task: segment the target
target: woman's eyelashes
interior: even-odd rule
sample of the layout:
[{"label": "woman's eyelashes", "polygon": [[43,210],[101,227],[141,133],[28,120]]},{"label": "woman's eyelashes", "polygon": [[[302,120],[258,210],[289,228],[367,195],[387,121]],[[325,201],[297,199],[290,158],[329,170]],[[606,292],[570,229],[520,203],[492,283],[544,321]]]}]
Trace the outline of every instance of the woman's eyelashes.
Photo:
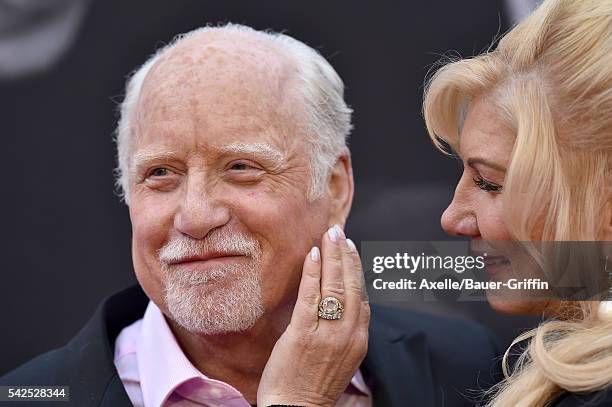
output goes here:
[{"label": "woman's eyelashes", "polygon": [[502,185],[490,182],[486,180],[482,177],[482,176],[478,175],[477,176],[473,178],[473,180],[476,186],[481,189],[488,192],[493,192],[497,193],[501,192],[503,188]]}]

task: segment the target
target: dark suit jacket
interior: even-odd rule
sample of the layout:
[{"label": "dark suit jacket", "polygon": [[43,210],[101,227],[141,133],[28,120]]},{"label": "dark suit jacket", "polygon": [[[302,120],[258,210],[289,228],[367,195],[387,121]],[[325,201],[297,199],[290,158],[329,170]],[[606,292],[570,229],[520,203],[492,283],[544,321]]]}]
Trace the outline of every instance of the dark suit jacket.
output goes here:
[{"label": "dark suit jacket", "polygon": [[[372,306],[369,351],[361,368],[372,390],[375,407],[472,406],[474,402],[465,397],[468,392],[491,384],[491,373],[499,363],[497,348],[491,336],[480,326],[472,323],[420,314],[409,311]],[[39,356],[0,378],[0,385],[70,385],[70,405],[115,407],[130,406],[131,404],[113,363],[114,342],[120,330],[143,316],[148,299],[139,286],[134,286],[110,297],[101,304],[89,322],[67,345]],[[36,406],[43,406],[44,402],[36,402]],[[65,402],[54,405],[66,406]],[[25,406],[20,401],[16,406]]]},{"label": "dark suit jacket", "polygon": [[586,394],[564,393],[551,404],[550,407],[608,407],[612,406],[612,389],[599,391]]}]

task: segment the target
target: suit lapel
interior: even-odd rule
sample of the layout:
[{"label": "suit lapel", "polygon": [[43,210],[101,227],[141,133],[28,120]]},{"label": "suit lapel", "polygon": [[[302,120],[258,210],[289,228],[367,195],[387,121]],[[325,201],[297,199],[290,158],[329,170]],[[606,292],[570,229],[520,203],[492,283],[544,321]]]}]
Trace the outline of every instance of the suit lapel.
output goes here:
[{"label": "suit lapel", "polygon": [[434,397],[433,382],[424,332],[405,333],[389,325],[373,318],[370,327],[369,351],[362,366],[372,385],[373,401],[373,407],[425,407],[434,406]]},{"label": "suit lapel", "polygon": [[113,375],[105,388],[100,405],[100,407],[131,407],[132,405],[124,386],[116,371],[112,357],[114,353],[114,345],[116,338],[121,330],[135,321],[142,318],[149,300],[140,287],[136,285],[111,298],[104,304],[103,315],[103,330],[106,338],[105,347],[110,357],[107,362],[110,364]]},{"label": "suit lapel", "polygon": [[99,407],[132,407],[133,405],[129,399],[124,386],[120,379],[118,375],[115,375],[105,390],[101,401]]},{"label": "suit lapel", "polygon": [[88,323],[81,331],[68,345],[70,355],[75,355],[72,366],[72,376],[77,383],[70,388],[75,390],[71,395],[71,400],[77,405],[94,405],[102,407],[128,407],[133,406],[117,373],[113,360],[115,339],[122,329],[142,317],[147,304],[149,300],[139,286],[133,286],[104,300]]}]

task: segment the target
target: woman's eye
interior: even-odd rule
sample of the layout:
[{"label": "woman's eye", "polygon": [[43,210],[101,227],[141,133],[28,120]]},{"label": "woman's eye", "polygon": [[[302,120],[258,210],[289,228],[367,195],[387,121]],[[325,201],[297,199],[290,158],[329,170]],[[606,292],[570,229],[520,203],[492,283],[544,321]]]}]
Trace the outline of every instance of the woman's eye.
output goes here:
[{"label": "woman's eye", "polygon": [[493,183],[490,182],[486,180],[480,176],[473,178],[473,180],[476,186],[485,191],[492,192],[501,192],[503,187],[500,185]]}]

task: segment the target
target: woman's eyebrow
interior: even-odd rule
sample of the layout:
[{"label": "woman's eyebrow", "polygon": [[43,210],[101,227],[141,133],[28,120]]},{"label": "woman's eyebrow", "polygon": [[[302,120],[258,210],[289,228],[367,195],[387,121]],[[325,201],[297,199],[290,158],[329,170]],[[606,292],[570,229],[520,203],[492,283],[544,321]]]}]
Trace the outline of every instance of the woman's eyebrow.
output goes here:
[{"label": "woman's eyebrow", "polygon": [[471,157],[469,158],[468,158],[467,162],[470,167],[474,167],[474,165],[479,164],[486,166],[501,172],[506,172],[507,169],[503,166],[499,164],[493,162],[479,157]]}]

